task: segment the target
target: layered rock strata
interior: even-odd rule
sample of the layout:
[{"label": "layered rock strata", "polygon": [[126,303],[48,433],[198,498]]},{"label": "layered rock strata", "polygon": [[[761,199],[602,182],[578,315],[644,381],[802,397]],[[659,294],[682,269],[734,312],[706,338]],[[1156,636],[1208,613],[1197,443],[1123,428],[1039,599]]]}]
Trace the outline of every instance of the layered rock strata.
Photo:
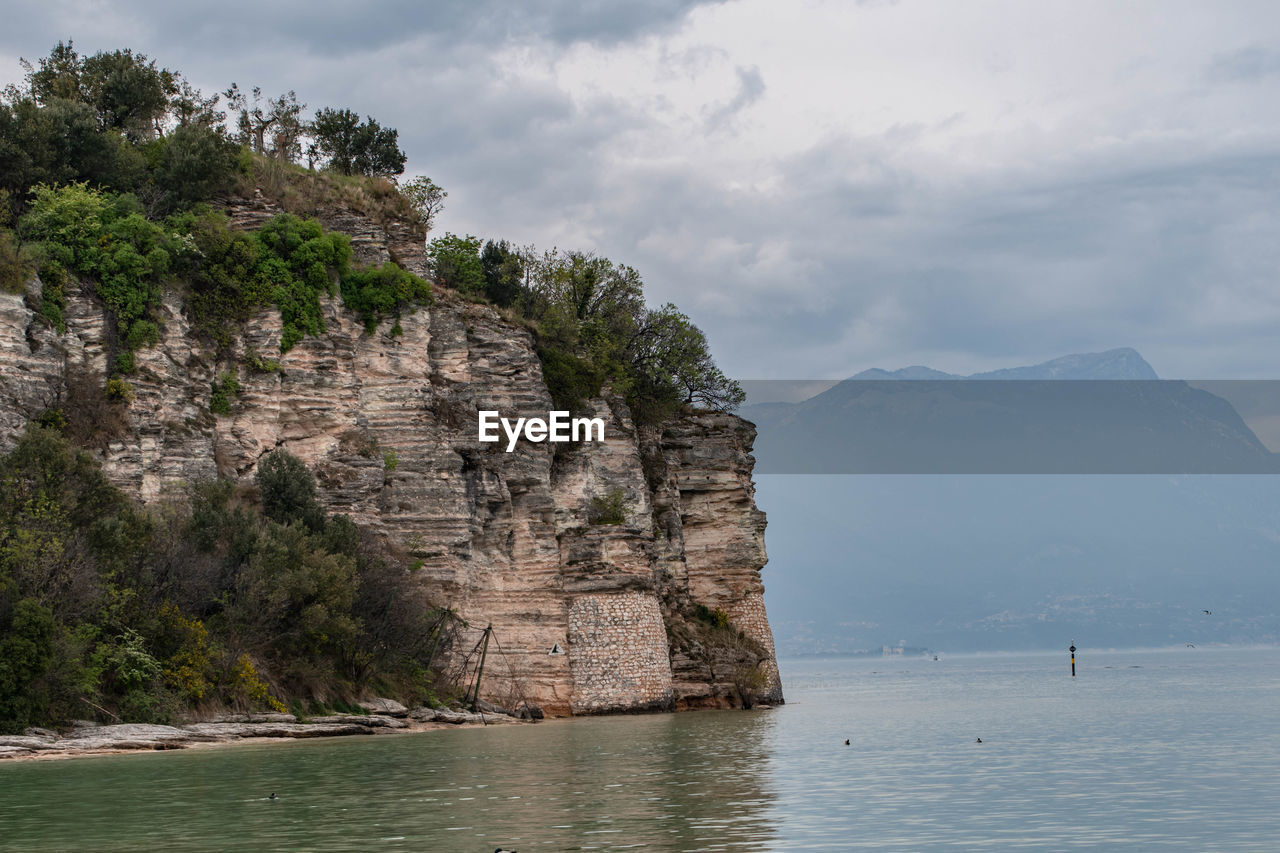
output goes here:
[{"label": "layered rock strata", "polygon": [[[99,455],[113,482],[145,502],[160,500],[186,483],[221,476],[247,482],[264,454],[283,447],[313,468],[327,507],[377,531],[410,560],[439,603],[451,606],[472,626],[459,643],[461,655],[488,624],[494,628],[480,693],[507,708],[532,703],[559,714],[738,704],[746,683],[755,701],[782,699],[763,600],[764,516],[753,504],[751,424],[729,414],[689,414],[658,429],[637,430],[623,401],[609,396],[593,401],[594,414],[606,420],[606,441],[559,444],[520,442],[513,451],[477,439],[477,411],[543,417],[553,408],[530,333],[488,308],[439,291],[434,305],[402,318],[398,336],[386,322],[373,335],[335,299],[324,303],[325,333],[299,342],[270,373],[248,370],[244,354],[279,355],[281,316],[265,310],[246,326],[231,359],[221,363],[193,340],[178,294],[165,298],[160,343],[137,353],[133,401]],[[106,317],[87,286],[69,293],[64,334],[51,328],[23,297],[0,293],[0,449],[9,448],[32,416],[61,401],[75,382],[103,383],[109,352]],[[423,273],[421,242],[409,229],[383,228],[352,210],[320,211],[325,226],[349,232],[362,262],[396,261]],[[671,641],[698,605],[724,614],[751,642],[733,650]],[[227,417],[210,413],[211,385],[224,370],[236,370],[241,389]],[[229,207],[234,221],[250,228],[276,210],[261,198]],[[594,524],[593,500],[622,493],[622,524]],[[744,665],[764,674],[753,686],[740,677]]]}]

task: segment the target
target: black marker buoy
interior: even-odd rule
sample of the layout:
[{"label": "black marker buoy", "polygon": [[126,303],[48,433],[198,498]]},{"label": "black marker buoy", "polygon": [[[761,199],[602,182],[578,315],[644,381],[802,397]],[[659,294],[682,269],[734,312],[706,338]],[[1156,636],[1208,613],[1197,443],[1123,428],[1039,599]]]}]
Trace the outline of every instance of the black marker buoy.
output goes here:
[{"label": "black marker buoy", "polygon": [[1069,649],[1071,657],[1071,674],[1073,678],[1076,676],[1075,657],[1076,648],[1073,643]]}]

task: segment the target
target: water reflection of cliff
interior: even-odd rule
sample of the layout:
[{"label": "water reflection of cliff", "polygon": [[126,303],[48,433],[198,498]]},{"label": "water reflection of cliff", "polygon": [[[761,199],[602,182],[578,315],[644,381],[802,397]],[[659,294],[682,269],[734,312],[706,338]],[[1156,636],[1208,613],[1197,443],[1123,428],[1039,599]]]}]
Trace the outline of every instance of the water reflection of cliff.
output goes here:
[{"label": "water reflection of cliff", "polygon": [[650,850],[690,851],[716,849],[767,850],[776,833],[768,815],[775,798],[763,768],[768,763],[766,731],[774,724],[768,711],[732,713],[711,712],[584,720],[484,733],[482,737],[468,738],[475,749],[447,749],[435,756],[426,795],[442,808],[425,819],[432,824],[467,827],[459,832],[483,832],[486,838],[515,847],[622,849],[639,844]]},{"label": "water reflection of cliff", "polygon": [[[716,712],[597,718],[410,735],[311,741],[145,756],[115,756],[66,762],[10,763],[1,782],[0,825],[12,827],[24,850],[353,850],[610,850],[642,848],[649,851],[766,850],[777,847],[777,794],[768,767],[776,712]],[[48,820],[48,814],[67,814],[67,820]]]}]

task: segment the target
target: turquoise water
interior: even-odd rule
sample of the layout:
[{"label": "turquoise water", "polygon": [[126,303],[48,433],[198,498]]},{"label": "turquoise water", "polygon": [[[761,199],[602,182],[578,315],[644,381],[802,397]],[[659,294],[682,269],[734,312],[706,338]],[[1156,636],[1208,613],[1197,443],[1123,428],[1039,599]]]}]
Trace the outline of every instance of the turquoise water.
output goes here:
[{"label": "turquoise water", "polygon": [[1084,649],[1078,679],[1069,678],[1065,654],[924,659],[793,660],[782,663],[790,705],[770,711],[697,713],[557,721],[546,724],[49,761],[0,763],[0,850],[363,850],[376,851],[609,850],[1067,850],[1273,850],[1280,842],[1280,650],[1097,653]]}]

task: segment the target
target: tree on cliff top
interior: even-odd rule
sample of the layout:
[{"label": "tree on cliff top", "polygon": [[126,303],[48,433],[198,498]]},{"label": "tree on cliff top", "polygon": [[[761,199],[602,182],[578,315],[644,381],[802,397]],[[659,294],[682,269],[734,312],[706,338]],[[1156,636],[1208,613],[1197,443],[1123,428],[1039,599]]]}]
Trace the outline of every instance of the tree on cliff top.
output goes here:
[{"label": "tree on cliff top", "polygon": [[398,131],[393,128],[383,128],[372,116],[361,122],[358,114],[351,110],[324,108],[317,111],[311,127],[319,153],[328,159],[329,168],[345,175],[388,176],[402,174],[407,157],[398,145]]},{"label": "tree on cliff top", "polygon": [[240,90],[235,82],[224,93],[229,107],[236,115],[236,141],[255,152],[285,162],[292,162],[302,153],[301,139],[308,128],[300,116],[307,105],[299,102],[293,89],[275,98],[264,98],[261,87],[253,86],[249,95]]},{"label": "tree on cliff top", "polygon": [[45,106],[58,99],[84,103],[93,108],[101,131],[118,130],[134,141],[152,140],[161,133],[163,122],[170,112],[171,99],[181,92],[181,76],[169,69],[159,68],[143,54],[135,54],[129,49],[98,53],[86,58],[80,56],[69,41],[58,45],[34,67],[27,62],[27,83],[31,97]]}]

